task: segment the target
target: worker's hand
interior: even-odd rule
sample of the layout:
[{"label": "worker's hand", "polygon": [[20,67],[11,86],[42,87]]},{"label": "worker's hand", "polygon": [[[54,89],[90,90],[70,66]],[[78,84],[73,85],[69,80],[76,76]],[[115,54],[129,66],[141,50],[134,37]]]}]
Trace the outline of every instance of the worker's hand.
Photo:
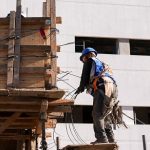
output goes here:
[{"label": "worker's hand", "polygon": [[82,87],[78,87],[75,93],[76,94],[82,93],[84,90],[84,88]]}]

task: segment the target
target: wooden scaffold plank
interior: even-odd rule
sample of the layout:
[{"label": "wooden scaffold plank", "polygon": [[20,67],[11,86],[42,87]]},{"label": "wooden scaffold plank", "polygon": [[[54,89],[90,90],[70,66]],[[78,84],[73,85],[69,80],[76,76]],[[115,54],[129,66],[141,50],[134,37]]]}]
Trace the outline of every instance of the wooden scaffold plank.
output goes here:
[{"label": "wooden scaffold plank", "polygon": [[100,143],[102,144],[92,145],[86,145],[88,144],[84,145],[69,145],[65,147],[62,149],[60,150],[119,150],[118,145],[115,143]]},{"label": "wooden scaffold plank", "polygon": [[65,93],[66,92],[60,89],[55,90],[51,90],[35,89],[8,89],[10,90],[6,89],[0,89],[0,96],[26,96],[30,97],[29,96],[33,97],[46,98],[59,99],[63,97]]}]

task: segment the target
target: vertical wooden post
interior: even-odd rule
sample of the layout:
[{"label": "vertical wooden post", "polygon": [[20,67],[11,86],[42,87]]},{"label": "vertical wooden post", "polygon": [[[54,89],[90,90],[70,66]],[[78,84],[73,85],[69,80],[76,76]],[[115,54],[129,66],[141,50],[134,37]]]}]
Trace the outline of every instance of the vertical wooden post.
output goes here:
[{"label": "vertical wooden post", "polygon": [[17,0],[16,17],[16,30],[15,28],[16,34],[15,49],[15,54],[14,69],[14,84],[15,88],[18,87],[19,83],[19,78],[20,62],[20,51],[21,35],[21,0]]},{"label": "vertical wooden post", "polygon": [[57,67],[57,59],[56,54],[57,50],[56,41],[56,11],[55,0],[47,0],[47,17],[50,17],[51,19],[50,37],[51,54],[51,61],[52,59],[51,64],[51,85],[52,87],[56,87],[56,83]]},{"label": "vertical wooden post", "polygon": [[51,48],[52,58],[52,62],[51,67],[53,71],[52,80],[52,86],[56,86],[56,82],[57,68],[57,59],[56,54],[57,50],[56,43],[56,11],[55,0],[51,0],[50,6],[51,22],[51,34],[50,38]]},{"label": "vertical wooden post", "polygon": [[9,32],[9,36],[8,51],[8,56],[7,71],[7,88],[11,88],[13,87],[13,83],[14,69],[13,70],[14,64],[14,53],[15,37],[15,15],[16,15],[14,11],[11,11],[10,14],[10,19]]}]

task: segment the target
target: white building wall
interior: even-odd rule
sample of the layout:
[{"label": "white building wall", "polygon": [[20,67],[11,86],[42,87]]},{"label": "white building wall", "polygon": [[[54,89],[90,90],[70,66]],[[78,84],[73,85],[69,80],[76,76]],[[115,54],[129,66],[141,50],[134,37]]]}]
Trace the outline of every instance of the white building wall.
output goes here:
[{"label": "white building wall", "polygon": [[[60,148],[62,148],[66,146],[66,145],[81,144],[89,144],[90,142],[95,140],[94,135],[93,129],[93,125],[91,124],[57,124],[55,131],[54,130],[50,130],[53,134],[54,137],[48,140],[49,144],[49,147],[53,147],[52,150],[56,150],[56,146],[54,142],[55,139],[56,141],[56,137],[59,137],[60,143]],[[119,150],[144,150],[143,147],[142,135],[145,135],[146,139],[146,150],[149,150],[150,148],[150,126],[146,126],[146,125],[141,127],[140,125],[134,126],[130,125],[132,126],[128,126],[128,129],[127,129],[123,127],[117,128],[117,130],[114,130],[114,131],[118,145],[119,145]]]},{"label": "white building wall", "polygon": [[[24,16],[33,17],[42,16],[42,11],[43,5],[42,7],[42,2],[44,2],[44,0],[22,0],[22,13]],[[1,0],[0,3],[1,1],[0,10],[0,17],[6,17],[9,12],[10,14],[10,11],[15,11],[16,9],[16,0]]]},{"label": "white building wall", "polygon": [[[139,0],[118,0],[120,1],[112,0],[57,0],[57,14],[61,16],[62,16],[63,21],[63,25],[60,27],[61,33],[66,34],[70,34],[78,36],[82,36],[105,37],[131,38],[138,39],[150,39],[149,36],[150,30],[149,25],[150,27],[150,16],[149,18],[150,10],[150,1],[146,0],[141,1]],[[67,13],[66,11],[67,8]]]},{"label": "white building wall", "polygon": [[[62,45],[65,43],[74,42],[76,36],[101,37],[107,37],[137,39],[150,39],[150,17],[147,15],[150,14],[150,1],[145,0],[141,2],[136,0],[126,1],[122,0],[122,1],[109,0],[105,1],[101,0],[76,0],[78,1],[70,0],[57,0],[57,14],[62,17],[62,24],[57,26],[60,31],[60,34],[58,34],[58,44]],[[115,55],[111,55],[99,54],[98,57],[106,62],[112,66],[118,84],[119,92],[119,99],[122,105],[127,106],[150,106],[149,96],[150,84],[150,80],[148,77],[150,74],[150,60],[148,56],[133,56]],[[79,60],[80,53],[75,53],[75,45],[74,44],[61,47],[61,53],[58,54],[58,64],[62,70],[66,71],[70,71],[75,74],[79,76],[81,75],[82,64]],[[92,101],[86,99],[91,99],[83,94],[77,97],[76,104],[92,105]],[[71,77],[67,76],[68,81],[73,87],[77,87],[80,79],[75,77]],[[64,86],[59,87],[63,87],[67,90],[70,87],[64,83]]]}]

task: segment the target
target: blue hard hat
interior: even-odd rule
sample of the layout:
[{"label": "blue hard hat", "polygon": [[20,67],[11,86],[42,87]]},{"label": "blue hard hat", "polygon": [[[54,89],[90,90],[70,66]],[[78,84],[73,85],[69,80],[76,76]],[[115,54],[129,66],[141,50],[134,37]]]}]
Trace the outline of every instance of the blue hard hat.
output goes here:
[{"label": "blue hard hat", "polygon": [[82,62],[83,57],[91,52],[94,52],[97,57],[97,51],[94,49],[90,47],[87,47],[89,48],[85,48],[82,52],[82,56],[81,54],[80,59]]}]

